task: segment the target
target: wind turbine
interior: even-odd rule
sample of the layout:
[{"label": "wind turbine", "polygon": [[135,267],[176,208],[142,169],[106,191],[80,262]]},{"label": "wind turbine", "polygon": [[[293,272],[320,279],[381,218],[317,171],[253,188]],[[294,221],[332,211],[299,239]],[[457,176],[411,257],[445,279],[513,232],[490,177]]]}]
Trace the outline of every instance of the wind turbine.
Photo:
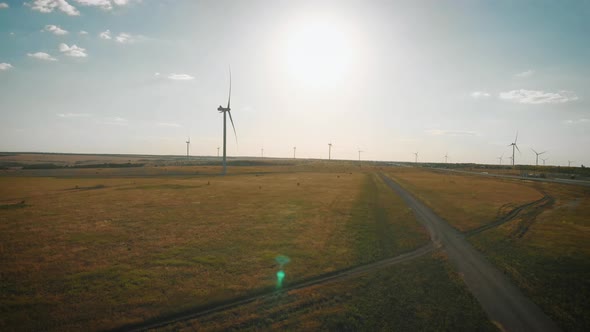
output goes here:
[{"label": "wind turbine", "polygon": [[499,157],[496,158],[499,159],[499,164],[502,165],[503,155],[503,154]]},{"label": "wind turbine", "polygon": [[536,166],[538,166],[538,163],[539,155],[546,153],[547,151],[540,152],[540,153],[535,150],[531,148],[531,149],[536,155]]},{"label": "wind turbine", "polygon": [[445,161],[446,164],[448,160],[448,152],[444,155]]},{"label": "wind turbine", "polygon": [[226,118],[228,113],[236,139],[237,144],[237,136],[231,113],[230,103],[231,99],[231,66],[229,72],[229,90],[228,103],[226,109],[220,105],[217,109],[220,113],[223,113],[223,169],[222,174],[225,175],[227,170],[226,157]]},{"label": "wind turbine", "polygon": [[516,143],[517,141],[518,136],[518,132],[517,130],[516,136],[514,142],[508,145],[508,146],[512,146],[512,159],[511,157],[512,162],[512,166],[514,167],[515,161],[514,157],[515,155],[515,148],[520,152],[520,151]]},{"label": "wind turbine", "polygon": [[543,166],[545,166],[546,162],[546,160],[550,159],[548,158],[543,158],[545,159],[541,158],[543,162]]},{"label": "wind turbine", "polygon": [[514,161],[512,156],[507,157],[510,159],[512,164],[514,165]]},{"label": "wind turbine", "polygon": [[189,136],[187,142],[186,140],[187,148],[187,160],[191,159],[190,158],[189,153],[190,140],[190,138]]},{"label": "wind turbine", "polygon": [[296,159],[296,147],[293,147],[293,152],[294,150],[293,154],[293,158]]},{"label": "wind turbine", "polygon": [[217,147],[217,157],[219,157],[219,153],[220,147]]},{"label": "wind turbine", "polygon": [[416,152],[412,154],[416,155],[415,156],[415,163],[417,163],[418,157],[418,152]]},{"label": "wind turbine", "polygon": [[261,148],[261,158],[263,158],[264,157],[263,152],[264,152],[264,148]]},{"label": "wind turbine", "polygon": [[331,160],[331,153],[332,143],[328,143],[329,149],[329,160]]},{"label": "wind turbine", "polygon": [[359,149],[358,152],[359,164],[359,168],[361,164],[361,152],[365,152]]},{"label": "wind turbine", "polygon": [[571,167],[571,163],[574,163],[576,161],[572,161],[568,160],[568,167]]}]

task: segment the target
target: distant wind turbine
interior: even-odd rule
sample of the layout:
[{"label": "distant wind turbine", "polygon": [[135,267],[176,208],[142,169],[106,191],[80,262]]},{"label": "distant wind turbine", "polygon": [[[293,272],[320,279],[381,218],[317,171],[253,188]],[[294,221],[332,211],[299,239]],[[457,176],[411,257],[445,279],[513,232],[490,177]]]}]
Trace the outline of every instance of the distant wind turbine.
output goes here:
[{"label": "distant wind turbine", "polygon": [[536,166],[538,166],[538,163],[539,155],[541,155],[547,152],[547,151],[540,152],[540,153],[535,150],[531,148],[531,149],[536,155]]},{"label": "distant wind turbine", "polygon": [[220,105],[217,110],[221,113],[223,113],[223,169],[222,174],[225,175],[227,170],[226,157],[226,114],[229,114],[229,116],[236,139],[237,144],[237,136],[231,113],[230,103],[231,99],[231,67],[229,70],[229,90],[228,103],[226,109]]},{"label": "distant wind turbine", "polygon": [[331,160],[331,153],[332,143],[328,143],[329,149],[329,160]]},{"label": "distant wind turbine", "polygon": [[220,147],[217,147],[217,157],[219,157],[219,153]]},{"label": "distant wind turbine", "polygon": [[416,155],[415,156],[415,163],[417,163],[418,157],[418,152],[416,152],[412,154]]},{"label": "distant wind turbine", "polygon": [[186,140],[187,148],[187,160],[191,159],[190,158],[189,151],[190,142],[190,138],[189,136],[187,142]]},{"label": "distant wind turbine", "polygon": [[261,148],[261,158],[265,157],[264,156],[264,153],[263,155],[264,151],[264,148]]},{"label": "distant wind turbine", "polygon": [[541,158],[543,162],[543,166],[547,165],[546,164],[546,161],[550,158]]},{"label": "distant wind turbine", "polygon": [[363,152],[365,152],[359,149],[358,152],[359,164],[359,168],[361,164],[361,153]]},{"label": "distant wind turbine", "polygon": [[511,157],[512,163],[513,168],[515,164],[515,158],[514,160],[515,154],[515,150],[516,148],[519,152],[520,154],[520,151],[517,145],[518,132],[517,130],[516,136],[514,142],[508,145],[508,146],[512,146],[512,159]]},{"label": "distant wind turbine", "polygon": [[448,152],[444,155],[445,161],[446,164],[448,160]]},{"label": "distant wind turbine", "polygon": [[293,158],[296,159],[296,147],[293,147]]},{"label": "distant wind turbine", "polygon": [[499,164],[502,165],[503,155],[503,154],[499,157],[496,158],[499,159]]},{"label": "distant wind turbine", "polygon": [[571,167],[571,164],[576,162],[574,161],[572,161],[568,160],[568,167]]}]

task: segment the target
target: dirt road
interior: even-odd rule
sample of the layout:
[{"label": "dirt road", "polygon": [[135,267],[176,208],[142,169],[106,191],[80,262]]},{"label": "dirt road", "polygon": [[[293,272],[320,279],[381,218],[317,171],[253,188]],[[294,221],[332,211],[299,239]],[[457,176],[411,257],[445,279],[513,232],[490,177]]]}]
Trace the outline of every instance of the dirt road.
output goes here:
[{"label": "dirt road", "polygon": [[557,325],[537,306],[532,302],[498,270],[480,253],[467,242],[464,235],[453,228],[431,210],[415,198],[398,184],[381,173],[382,180],[399,195],[415,213],[418,219],[428,230],[431,238],[435,245],[440,245],[447,252],[450,261],[462,277],[468,288],[477,299],[492,321],[502,329],[508,331],[560,331]]}]

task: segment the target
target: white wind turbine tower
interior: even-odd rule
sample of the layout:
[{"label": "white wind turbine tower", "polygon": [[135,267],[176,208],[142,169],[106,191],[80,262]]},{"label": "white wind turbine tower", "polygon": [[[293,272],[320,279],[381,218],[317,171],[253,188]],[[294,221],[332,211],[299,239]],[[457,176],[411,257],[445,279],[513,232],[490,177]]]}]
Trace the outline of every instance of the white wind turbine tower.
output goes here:
[{"label": "white wind turbine tower", "polygon": [[217,147],[217,157],[219,157],[219,153],[220,147]]},{"label": "white wind turbine tower", "polygon": [[568,160],[568,167],[571,167],[571,164],[576,162],[574,161]]},{"label": "white wind turbine tower", "polygon": [[237,144],[237,136],[231,113],[230,103],[231,99],[231,67],[229,70],[229,90],[228,103],[226,109],[220,105],[217,109],[220,113],[223,113],[223,169],[222,174],[225,175],[227,170],[226,157],[226,116],[228,113],[236,139]]},{"label": "white wind turbine tower", "polygon": [[541,158],[543,162],[543,166],[547,165],[546,164],[546,161],[550,158]]},{"label": "white wind turbine tower", "polygon": [[540,153],[535,150],[531,148],[531,149],[536,155],[536,166],[538,166],[538,163],[539,155],[541,155],[547,152],[547,151],[540,152]]},{"label": "white wind turbine tower", "polygon": [[359,149],[358,150],[358,154],[359,164],[359,168],[361,165],[361,153],[363,152],[365,152]]},{"label": "white wind turbine tower", "polygon": [[187,138],[189,139],[185,142],[187,145],[187,160],[191,159],[190,158],[189,151],[190,141],[190,137]]},{"label": "white wind turbine tower", "polygon": [[418,157],[418,152],[416,152],[412,154],[416,155],[415,156],[415,163],[417,163]]},{"label": "white wind turbine tower", "polygon": [[516,136],[514,142],[508,145],[508,146],[512,146],[512,159],[511,157],[512,163],[513,168],[515,164],[515,158],[514,160],[515,154],[515,150],[516,148],[519,152],[520,154],[520,151],[517,145],[518,132],[517,130]]},{"label": "white wind turbine tower", "polygon": [[261,158],[265,157],[264,156],[264,153],[263,155],[264,151],[264,148],[261,148]]},{"label": "white wind turbine tower", "polygon": [[329,149],[329,158],[327,159],[331,160],[331,153],[332,143],[328,143]]},{"label": "white wind turbine tower", "polygon": [[444,157],[445,159],[445,163],[449,162],[448,161],[448,153],[449,152],[445,153]]},{"label": "white wind turbine tower", "polygon": [[293,147],[293,158],[296,159],[296,147]]},{"label": "white wind turbine tower", "polygon": [[499,165],[502,165],[503,155],[503,154],[499,157],[496,158],[499,160]]}]

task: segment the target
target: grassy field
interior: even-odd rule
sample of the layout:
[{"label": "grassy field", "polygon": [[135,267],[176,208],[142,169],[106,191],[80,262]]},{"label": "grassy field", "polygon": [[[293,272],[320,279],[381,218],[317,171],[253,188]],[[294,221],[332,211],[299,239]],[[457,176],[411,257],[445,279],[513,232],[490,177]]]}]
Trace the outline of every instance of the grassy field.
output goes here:
[{"label": "grassy field", "polygon": [[[590,320],[587,314],[590,310],[590,301],[586,298],[590,291],[590,197],[590,188],[548,183],[513,181],[463,175],[456,175],[409,168],[392,170],[388,173],[426,202],[440,215],[460,230],[468,230],[493,220],[514,206],[535,200],[546,194],[553,198],[541,207],[532,207],[524,210],[514,220],[471,237],[470,241],[515,282],[521,289],[565,330],[578,331],[590,329]],[[479,216],[479,222],[472,221],[470,216]]]},{"label": "grassy field", "polygon": [[391,176],[406,188],[412,192],[439,215],[460,231],[465,231],[477,228],[493,221],[499,217],[504,215],[517,206],[540,199],[544,195],[534,188],[512,181],[507,181],[491,178],[449,173],[439,173],[422,169],[405,167],[407,168],[387,168],[386,173]]},{"label": "grassy field", "polygon": [[239,330],[249,331],[266,330],[337,331],[496,331],[495,326],[489,321],[477,302],[467,290],[459,276],[452,269],[443,255],[435,254],[371,273],[365,276],[280,294],[248,305],[162,328],[160,331],[216,331]]},{"label": "grassy field", "polygon": [[61,177],[43,177],[43,169],[0,176],[0,261],[1,265],[0,330],[94,330],[107,329],[274,287],[279,255],[290,257],[290,262],[284,266],[287,284],[316,275],[399,254],[427,243],[428,237],[401,201],[373,175],[348,166],[315,165],[311,167],[234,167],[229,177],[212,176],[218,167],[137,168],[133,177],[126,177],[130,169],[89,170],[60,170]]},{"label": "grassy field", "polygon": [[[581,187],[552,184],[542,184],[541,189],[553,197],[555,203],[541,210],[527,210],[516,219],[499,227],[474,236],[471,240],[474,245],[483,252],[499,267],[535,302],[565,330],[576,331],[590,330],[590,302],[587,297],[590,292],[590,218],[590,189]],[[522,234],[522,224],[529,227],[526,233]]]}]

